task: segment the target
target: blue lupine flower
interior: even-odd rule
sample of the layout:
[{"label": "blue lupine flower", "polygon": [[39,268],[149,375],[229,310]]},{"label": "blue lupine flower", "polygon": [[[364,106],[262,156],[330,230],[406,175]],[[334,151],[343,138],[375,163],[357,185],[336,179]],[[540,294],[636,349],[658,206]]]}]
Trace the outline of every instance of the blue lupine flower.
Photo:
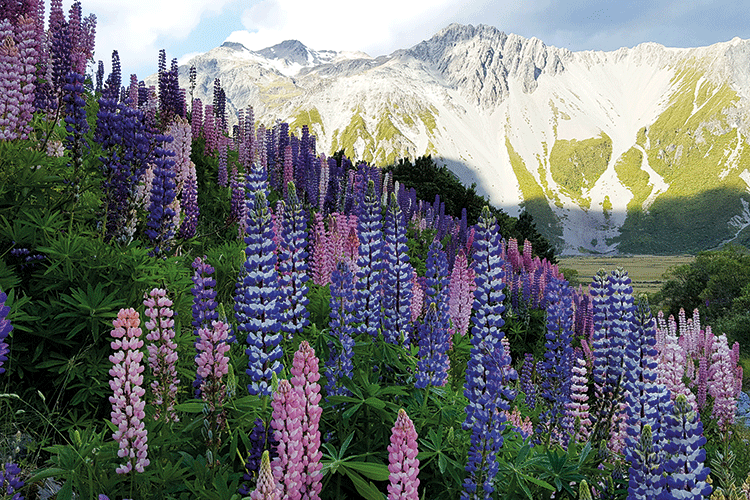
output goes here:
[{"label": "blue lupine flower", "polygon": [[331,335],[337,338],[341,346],[340,349],[329,341],[330,358],[326,363],[326,375],[327,381],[326,390],[328,395],[348,395],[349,391],[338,382],[345,377],[351,378],[353,371],[353,351],[354,341],[351,335],[355,334],[353,325],[354,291],[353,275],[347,264],[340,260],[331,275],[330,295],[331,319],[329,326]]},{"label": "blue lupine flower", "polygon": [[[0,470],[0,490],[3,494],[3,498],[9,498],[9,500],[23,500],[23,498],[20,494],[20,489],[24,486],[24,482],[20,478],[21,469],[16,463],[6,463]],[[6,495],[13,495],[9,497]]]},{"label": "blue lupine flower", "polygon": [[355,296],[356,304],[355,311],[360,333],[369,333],[374,339],[378,335],[382,320],[381,303],[381,298],[383,267],[383,244],[382,217],[378,198],[374,188],[374,183],[370,180],[366,194],[358,208],[357,231],[360,243],[358,251],[357,268],[357,276]]},{"label": "blue lupine flower", "polygon": [[476,228],[476,235],[474,243],[474,265],[476,288],[474,295],[471,350],[466,371],[465,394],[468,401],[463,429],[471,431],[471,441],[466,469],[468,474],[464,484],[465,490],[462,494],[462,499],[492,498],[494,479],[498,470],[496,456],[503,444],[502,430],[505,426],[505,418],[500,410],[510,410],[508,402],[514,398],[513,394],[506,384],[505,376],[512,373],[507,369],[510,358],[504,351],[501,341],[504,334],[501,329],[504,324],[502,317],[504,296],[502,292],[504,273],[501,255],[501,240],[495,218],[491,216],[489,209],[485,205]]},{"label": "blue lupine flower", "polygon": [[706,453],[703,447],[706,443],[706,439],[703,435],[703,427],[699,416],[690,406],[685,396],[680,393],[675,400],[673,414],[668,416],[665,426],[664,433],[665,441],[664,450],[669,457],[663,467],[666,474],[666,498],[670,500],[675,499],[699,499],[708,498],[712,492],[712,486],[706,482],[710,470],[704,465],[706,458]]},{"label": "blue lupine flower", "polygon": [[[151,201],[147,218],[145,234],[150,238],[154,247],[150,253],[152,255],[158,255],[169,250],[169,242],[174,234],[174,210],[170,207],[175,197],[175,179],[174,162],[171,158],[175,153],[157,145],[154,149],[154,176],[151,189]],[[171,142],[172,136],[158,136],[162,141]]]},{"label": "blue lupine flower", "polygon": [[283,354],[280,344],[282,339],[281,327],[279,319],[280,297],[279,279],[276,268],[275,244],[273,240],[272,222],[265,193],[257,190],[254,204],[248,215],[245,242],[247,246],[245,250],[246,258],[236,288],[235,313],[239,332],[244,332],[249,346],[246,352],[249,358],[247,373],[252,381],[248,386],[248,390],[251,395],[271,395],[270,383],[274,374],[278,375],[283,367],[281,361]]},{"label": "blue lupine flower", "polygon": [[383,317],[382,330],[385,341],[394,344],[409,344],[412,328],[410,306],[412,294],[412,287],[413,269],[409,263],[406,231],[407,229],[403,214],[394,195],[392,195],[386,215],[384,228],[385,238],[384,254],[383,303]]},{"label": "blue lupine flower", "polygon": [[660,498],[663,493],[666,482],[663,472],[663,465],[662,458],[654,446],[651,426],[647,423],[643,428],[637,447],[634,452],[629,471],[629,477],[628,500],[652,500]]},{"label": "blue lupine flower", "polygon": [[534,409],[536,402],[536,386],[533,381],[533,374],[535,365],[533,353],[525,353],[524,360],[519,380],[519,385],[521,392],[523,392],[525,396],[525,404],[530,409]]},{"label": "blue lupine flower", "polygon": [[427,310],[424,321],[420,328],[419,351],[415,387],[424,388],[430,385],[441,386],[446,383],[449,366],[449,360],[447,354],[449,343],[448,283],[449,283],[447,258],[439,240],[435,239],[429,247],[426,264],[426,279],[425,302]]},{"label": "blue lupine flower", "polygon": [[288,339],[299,333],[309,324],[309,313],[307,309],[308,300],[307,295],[308,291],[307,236],[307,216],[297,197],[295,185],[290,182],[288,186],[287,196],[289,204],[284,216],[279,253],[279,266],[280,284],[284,293],[286,309],[283,314],[282,321],[282,331],[286,332]]}]

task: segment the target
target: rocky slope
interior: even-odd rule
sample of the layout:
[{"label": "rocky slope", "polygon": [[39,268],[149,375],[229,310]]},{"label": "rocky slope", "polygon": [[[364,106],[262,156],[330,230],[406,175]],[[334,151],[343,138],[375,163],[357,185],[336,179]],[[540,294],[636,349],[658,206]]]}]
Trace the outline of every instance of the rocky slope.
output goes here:
[{"label": "rocky slope", "polygon": [[231,42],[194,58],[180,69],[182,87],[188,87],[188,68],[194,64],[199,74],[195,96],[210,103],[214,78],[220,78],[228,99],[228,112],[253,105],[256,119],[269,125],[278,120],[289,122],[292,130],[307,124],[318,138],[318,150],[330,153],[344,148],[349,156],[383,166],[401,157],[431,154],[512,214],[524,207],[533,214],[541,231],[553,240],[561,253],[681,253],[713,247],[727,241],[750,242],[750,151],[747,147],[750,88],[750,41],[736,39],[704,48],[676,49],[650,43],[611,52],[572,52],[485,26],[453,25],[415,46],[375,59],[364,54],[311,50],[298,41],[290,41],[256,52]]}]

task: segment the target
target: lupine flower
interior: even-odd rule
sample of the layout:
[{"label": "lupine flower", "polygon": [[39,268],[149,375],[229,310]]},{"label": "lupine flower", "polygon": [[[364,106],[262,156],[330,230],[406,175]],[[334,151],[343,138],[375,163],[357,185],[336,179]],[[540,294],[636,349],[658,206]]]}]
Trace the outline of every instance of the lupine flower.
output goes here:
[{"label": "lupine flower", "polygon": [[[547,402],[550,408],[549,412],[545,415],[544,420],[549,429],[558,429],[563,419],[565,407],[570,401],[570,388],[573,350],[571,345],[573,333],[572,291],[567,282],[553,278],[548,289],[547,298],[547,328],[544,359],[540,364],[541,395]],[[564,429],[568,431],[573,429]]]},{"label": "lupine flower", "polygon": [[319,380],[319,362],[314,350],[307,341],[303,341],[294,356],[293,365],[290,371],[292,375],[291,384],[300,394],[304,405],[301,419],[302,437],[302,463],[300,492],[301,498],[305,500],[318,498],[322,488],[321,458],[319,421],[322,414],[322,409],[319,404],[321,398]]},{"label": "lupine flower", "polygon": [[[586,360],[579,354],[575,356],[575,364],[571,370],[571,389],[570,400],[565,407],[565,413],[573,425],[578,418],[578,428],[576,439],[582,440],[586,440],[590,434],[592,422],[589,417],[589,409],[587,389],[588,378],[586,374]],[[567,427],[574,428],[570,423]]]},{"label": "lupine flower", "polygon": [[360,242],[358,249],[357,268],[357,276],[355,296],[356,303],[355,312],[360,332],[367,333],[373,338],[377,337],[382,319],[381,306],[383,251],[382,217],[377,195],[374,188],[374,182],[369,182],[366,193],[358,207],[357,232]]},{"label": "lupine flower", "polygon": [[525,404],[530,409],[534,409],[536,404],[536,386],[533,380],[533,374],[535,366],[534,357],[532,353],[525,353],[524,360],[519,380],[519,385],[521,392],[523,392],[525,396]]},{"label": "lupine flower", "polygon": [[663,460],[654,446],[651,425],[645,424],[638,442],[638,446],[634,451],[629,473],[628,499],[639,500],[652,500],[661,497],[666,481],[663,475]]},{"label": "lupine flower", "polygon": [[281,486],[281,494],[284,499],[299,500],[301,495],[304,450],[302,442],[303,435],[302,422],[304,407],[304,402],[301,393],[293,388],[289,381],[284,379],[279,382],[277,391],[273,393],[272,405],[273,409],[271,426],[275,429],[274,436],[278,443],[277,448],[278,455],[272,462],[271,466],[276,483]]},{"label": "lupine flower", "polygon": [[289,205],[283,221],[283,227],[280,233],[280,242],[278,267],[280,278],[280,286],[284,289],[285,298],[288,308],[284,315],[282,329],[286,333],[287,339],[299,334],[309,323],[309,313],[306,307],[309,301],[307,297],[308,289],[307,281],[309,281],[307,259],[307,216],[296,195],[295,185],[291,183],[288,187],[288,195]]},{"label": "lupine flower", "polygon": [[697,500],[710,497],[712,486],[706,482],[710,471],[704,464],[706,459],[706,453],[703,447],[706,443],[706,439],[703,433],[703,427],[698,414],[691,407],[684,395],[678,395],[674,403],[674,410],[673,415],[667,416],[664,431],[665,441],[664,450],[669,457],[664,465],[664,470],[666,474],[666,490],[668,499],[693,499]]},{"label": "lupine flower", "polygon": [[382,332],[385,341],[392,344],[409,344],[412,327],[410,309],[412,293],[412,283],[413,269],[409,263],[409,257],[407,253],[406,223],[402,212],[394,195],[392,195],[385,218],[384,233],[383,317]]},{"label": "lupine flower", "polygon": [[453,323],[454,330],[462,335],[467,333],[472,312],[473,294],[476,287],[473,270],[469,267],[466,255],[461,248],[455,258],[451,275],[449,287],[449,311],[451,319]]},{"label": "lupine flower", "polygon": [[447,381],[449,362],[447,352],[449,345],[448,284],[448,265],[446,256],[439,241],[434,239],[429,248],[426,265],[426,297],[427,310],[423,324],[420,328],[418,372],[417,370],[415,387],[423,388],[430,384],[437,386],[443,386]]},{"label": "lupine flower", "polygon": [[258,472],[258,477],[257,486],[250,496],[252,500],[281,500],[282,498],[281,494],[276,482],[271,468],[268,449],[262,453],[260,468]]},{"label": "lupine flower", "polygon": [[[191,112],[191,134],[192,138],[197,139],[200,137],[203,131],[203,107],[202,103],[200,99],[193,99],[192,103]],[[223,185],[226,186],[226,183]]]},{"label": "lupine flower", "polygon": [[7,317],[8,317],[11,308],[5,304],[7,300],[7,295],[0,290],[0,374],[5,373],[5,368],[3,368],[3,363],[8,360],[7,356],[9,353],[9,347],[6,341],[9,334],[13,329],[13,327]]},{"label": "lupine flower", "polygon": [[329,327],[331,335],[337,337],[341,345],[341,351],[331,342],[329,342],[330,358],[326,365],[326,377],[328,381],[326,391],[328,395],[346,395],[350,392],[338,382],[344,377],[351,378],[353,370],[352,364],[354,341],[351,336],[354,334],[353,317],[354,296],[353,291],[353,277],[351,271],[345,263],[339,262],[331,277],[330,295],[331,319]]},{"label": "lupine flower", "polygon": [[200,211],[197,198],[197,186],[195,165],[190,161],[190,169],[182,193],[182,205],[185,213],[185,217],[180,226],[179,233],[179,237],[183,239],[189,239],[195,236]]},{"label": "lupine flower", "polygon": [[684,349],[679,345],[677,336],[671,333],[666,333],[663,341],[659,347],[659,356],[657,366],[657,382],[664,385],[669,391],[671,398],[675,399],[680,394],[684,395],[695,411],[698,409],[697,402],[694,394],[685,384],[683,377],[687,363],[687,360]]},{"label": "lupine flower", "polygon": [[726,432],[734,421],[736,411],[738,388],[742,387],[735,382],[742,379],[742,369],[732,365],[731,360],[732,355],[728,345],[726,335],[722,334],[714,340],[712,351],[712,363],[709,374],[708,383],[708,392],[714,399],[714,404],[711,416],[717,420],[721,432]]},{"label": "lupine flower", "polygon": [[419,470],[418,449],[417,440],[418,436],[413,423],[404,410],[400,409],[393,427],[388,447],[389,459],[389,479],[390,483],[387,487],[388,495],[388,500],[419,500],[418,488],[420,483],[418,478]]},{"label": "lupine flower", "polygon": [[24,486],[24,482],[20,478],[21,470],[17,464],[13,463],[5,463],[0,471],[0,493],[2,493],[3,498],[7,498],[10,500],[22,500],[25,498],[20,495],[20,489]]},{"label": "lupine flower", "polygon": [[508,423],[512,426],[515,431],[519,433],[524,440],[530,437],[533,433],[533,424],[529,416],[523,418],[518,407],[514,407],[513,412],[504,410],[503,413]]},{"label": "lupine flower", "polygon": [[222,404],[226,395],[226,386],[222,380],[224,376],[228,374],[228,366],[229,360],[226,354],[230,350],[230,345],[227,341],[228,337],[229,325],[222,321],[213,321],[210,328],[202,327],[198,329],[199,340],[196,345],[197,355],[195,359],[197,367],[197,374],[201,382],[199,389],[202,399],[207,405],[212,420],[210,424],[213,429],[212,435],[208,435],[208,440],[218,448],[220,441],[217,435],[218,431],[224,427],[224,412]]},{"label": "lupine flower", "polygon": [[144,367],[141,363],[144,354],[140,351],[142,345],[139,313],[132,309],[121,309],[113,323],[114,328],[111,333],[113,339],[111,346],[115,353],[108,358],[114,365],[109,372],[112,379],[109,383],[114,395],[108,398],[112,405],[111,420],[118,430],[111,435],[119,444],[118,457],[128,459],[115,470],[119,474],[125,474],[134,469],[138,472],[143,472],[150,462],[148,458],[147,430],[143,421],[145,417],[143,397],[146,391],[142,388]]},{"label": "lupine flower", "polygon": [[167,422],[179,420],[174,409],[177,391],[180,381],[177,377],[176,363],[178,359],[177,346],[173,340],[175,335],[172,302],[166,295],[166,290],[154,288],[150,293],[144,296],[145,315],[150,319],[144,324],[149,332],[146,337],[150,342],[147,348],[149,354],[148,363],[156,379],[150,384],[155,398],[154,403],[156,410],[154,418],[158,420],[163,413]]},{"label": "lupine flower", "polygon": [[245,472],[243,475],[243,483],[238,490],[241,495],[246,496],[250,495],[250,488],[252,484],[257,481],[263,453],[268,450],[271,459],[275,458],[278,444],[273,435],[274,433],[273,429],[260,418],[256,418],[253,428],[248,437],[250,444],[248,451],[248,456],[245,462]]},{"label": "lupine flower", "polygon": [[472,432],[466,469],[468,473],[462,494],[463,499],[491,498],[494,490],[493,482],[498,470],[498,464],[495,458],[503,444],[502,430],[504,426],[505,418],[501,411],[511,409],[505,400],[513,400],[513,394],[507,386],[503,376],[509,356],[505,356],[501,342],[503,321],[503,262],[501,258],[501,241],[495,218],[490,215],[489,208],[485,206],[478,221],[474,249],[474,265],[476,284],[470,357],[466,371],[465,394],[468,400],[463,428]]},{"label": "lupine flower", "polygon": [[[174,153],[159,146],[154,149],[154,177],[152,184],[149,211],[145,233],[153,243],[154,247],[150,254],[157,255],[168,250],[168,246],[174,232],[173,227],[174,210],[170,207],[175,198],[174,163],[171,158]],[[164,140],[170,140],[170,136],[160,136]]]},{"label": "lupine flower", "polygon": [[254,205],[248,216],[245,242],[247,246],[245,250],[246,258],[236,288],[235,313],[239,332],[244,332],[249,346],[246,352],[249,358],[247,373],[252,380],[247,389],[251,395],[271,395],[270,383],[274,374],[278,375],[282,369],[281,359],[283,354],[280,344],[282,338],[279,316],[280,298],[279,281],[276,265],[277,260],[269,210],[264,191],[255,192]]}]

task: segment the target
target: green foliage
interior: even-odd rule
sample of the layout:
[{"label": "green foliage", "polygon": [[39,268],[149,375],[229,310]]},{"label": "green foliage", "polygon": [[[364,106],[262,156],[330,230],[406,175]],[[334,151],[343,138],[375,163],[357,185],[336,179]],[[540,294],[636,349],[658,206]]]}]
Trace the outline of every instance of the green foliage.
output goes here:
[{"label": "green foliage", "polygon": [[599,137],[587,139],[580,141],[574,140],[556,140],[550,152],[550,171],[554,180],[561,186],[566,189],[571,196],[582,201],[582,191],[591,188],[597,180],[606,169],[612,154],[612,141],[603,131]]}]

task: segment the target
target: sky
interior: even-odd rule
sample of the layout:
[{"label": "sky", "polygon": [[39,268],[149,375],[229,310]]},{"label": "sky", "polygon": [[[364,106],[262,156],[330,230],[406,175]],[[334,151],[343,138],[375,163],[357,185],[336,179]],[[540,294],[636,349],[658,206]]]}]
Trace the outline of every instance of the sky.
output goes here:
[{"label": "sky", "polygon": [[[656,42],[669,47],[698,47],[737,38],[750,39],[750,10],[735,0],[605,0],[487,0],[467,2],[463,0],[378,0],[372,3],[342,0],[81,0],[84,15],[96,14],[97,23],[95,60],[103,60],[109,72],[112,50],[118,50],[124,81],[134,72],[140,80],[157,71],[159,49],[165,49],[168,62],[175,58],[182,63],[192,55],[210,50],[228,40],[240,42],[253,51],[295,38],[315,50],[361,51],[375,57],[418,44],[452,23],[492,25],[503,32],[538,38],[546,44],[572,50],[615,50],[621,47],[632,47],[643,42]],[[66,13],[73,0],[62,0]],[[48,14],[50,0],[45,0]]]}]

